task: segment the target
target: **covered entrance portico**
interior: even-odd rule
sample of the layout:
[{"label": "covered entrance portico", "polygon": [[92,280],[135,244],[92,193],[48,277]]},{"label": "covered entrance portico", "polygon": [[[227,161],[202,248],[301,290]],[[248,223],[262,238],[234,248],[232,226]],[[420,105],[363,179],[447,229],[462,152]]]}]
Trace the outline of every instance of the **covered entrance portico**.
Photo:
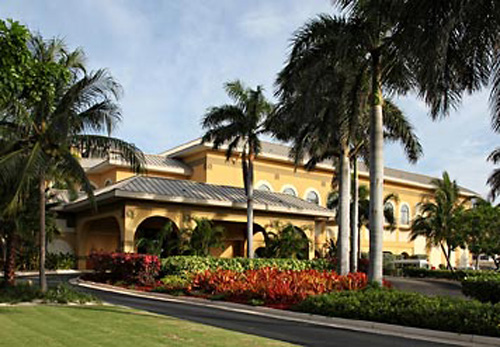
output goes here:
[{"label": "covered entrance portico", "polygon": [[[87,199],[81,199],[65,206],[64,211],[73,215],[76,221],[77,247],[77,254],[80,258],[79,265],[81,269],[86,267],[85,257],[92,252],[109,251],[137,252],[136,241],[138,233],[153,232],[169,221],[176,230],[193,227],[193,217],[210,219],[216,225],[224,228],[223,248],[211,250],[212,256],[227,257],[245,256],[246,252],[246,206],[243,189],[201,184],[196,182],[145,177],[135,177],[96,192],[97,212]],[[265,244],[262,232],[278,224],[290,223],[304,232],[310,242],[309,258],[314,258],[316,248],[320,247],[326,233],[326,222],[333,220],[333,212],[300,199],[277,193],[265,192],[257,192],[254,213],[254,251]],[[147,185],[151,179],[155,180],[155,193],[148,192]],[[192,185],[183,189],[172,189],[180,182]],[[134,180],[147,180],[139,185]],[[138,191],[130,191],[136,187]]]}]

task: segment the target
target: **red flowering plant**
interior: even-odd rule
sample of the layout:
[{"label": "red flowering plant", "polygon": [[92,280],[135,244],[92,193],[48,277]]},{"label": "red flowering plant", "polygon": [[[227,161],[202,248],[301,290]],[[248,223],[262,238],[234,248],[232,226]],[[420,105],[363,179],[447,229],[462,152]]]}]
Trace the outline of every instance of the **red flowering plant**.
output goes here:
[{"label": "red flowering plant", "polygon": [[357,273],[340,276],[331,271],[303,270],[298,271],[288,270],[283,271],[272,268],[262,268],[262,269],[239,272],[229,270],[205,271],[194,276],[189,291],[206,293],[212,295],[224,295],[228,300],[246,302],[253,299],[262,300],[265,304],[288,306],[298,303],[310,295],[315,295],[334,291],[349,290],[356,290],[364,288],[368,282],[365,273]]},{"label": "red flowering plant", "polygon": [[159,273],[160,267],[160,261],[157,256],[144,254],[130,253],[107,253],[95,252],[88,256],[89,267],[93,268],[95,272],[91,278],[98,281],[111,282],[122,282],[126,284],[130,284],[142,286],[152,286],[156,284],[156,279]]}]

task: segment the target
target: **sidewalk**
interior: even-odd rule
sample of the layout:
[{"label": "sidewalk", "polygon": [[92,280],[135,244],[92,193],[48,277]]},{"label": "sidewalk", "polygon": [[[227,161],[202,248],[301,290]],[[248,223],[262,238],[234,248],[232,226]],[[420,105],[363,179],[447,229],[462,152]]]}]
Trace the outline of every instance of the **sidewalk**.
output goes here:
[{"label": "sidewalk", "polygon": [[258,307],[228,302],[216,301],[211,301],[203,299],[190,297],[178,297],[157,293],[142,292],[109,285],[79,280],[70,280],[70,283],[81,287],[113,293],[158,301],[179,303],[194,306],[200,306],[214,309],[223,310],[276,319],[330,327],[332,328],[371,333],[389,336],[393,336],[433,342],[464,346],[500,346],[500,338],[455,333],[408,327],[374,322],[322,316],[290,311],[281,310],[264,307]]}]

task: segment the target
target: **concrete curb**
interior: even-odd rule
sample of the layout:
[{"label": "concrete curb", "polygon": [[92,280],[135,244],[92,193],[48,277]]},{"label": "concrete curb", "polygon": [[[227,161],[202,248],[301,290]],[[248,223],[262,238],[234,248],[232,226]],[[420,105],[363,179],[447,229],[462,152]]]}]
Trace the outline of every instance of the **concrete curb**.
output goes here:
[{"label": "concrete curb", "polygon": [[[66,270],[52,270],[46,271],[46,275],[60,275],[73,274],[78,275],[84,273],[89,273],[93,271],[91,270],[79,270],[70,269]],[[36,276],[40,275],[38,271],[18,271],[20,272],[15,272],[15,277],[21,277]],[[0,278],[3,278],[3,273],[0,273]]]},{"label": "concrete curb", "polygon": [[323,316],[297,312],[280,310],[264,307],[255,307],[241,304],[226,302],[216,302],[198,298],[182,297],[178,297],[157,293],[149,293],[126,289],[119,287],[77,279],[73,279],[68,282],[74,285],[92,289],[144,298],[154,300],[198,306],[247,314],[283,320],[323,326],[340,329],[406,338],[454,345],[467,346],[500,346],[500,338],[466,334],[461,334],[449,332],[424,329],[381,323]]}]

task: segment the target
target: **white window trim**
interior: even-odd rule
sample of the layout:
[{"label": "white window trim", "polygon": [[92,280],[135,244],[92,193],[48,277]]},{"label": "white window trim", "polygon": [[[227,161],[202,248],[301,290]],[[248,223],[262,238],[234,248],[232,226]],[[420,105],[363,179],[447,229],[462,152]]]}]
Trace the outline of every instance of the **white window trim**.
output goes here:
[{"label": "white window trim", "polygon": [[[404,202],[402,202],[401,204],[400,202],[400,207],[398,213],[398,223],[402,226],[406,227],[410,226],[412,218],[411,209],[410,205],[408,203]],[[401,211],[404,206],[406,206],[408,209],[408,223],[403,224],[401,221],[401,215],[402,215]]]},{"label": "white window trim", "polygon": [[263,185],[267,186],[271,190],[269,191],[274,192],[273,186],[268,181],[264,180],[259,180],[255,185],[255,189],[258,190],[259,190],[259,187]]},{"label": "white window trim", "polygon": [[282,193],[286,194],[283,192],[287,189],[290,189],[294,191],[295,197],[298,197],[299,195],[297,190],[293,185],[285,184],[287,185],[283,185],[281,189],[281,193]]},{"label": "white window trim", "polygon": [[322,200],[321,195],[317,189],[313,188],[307,188],[303,196],[303,199],[307,201],[307,196],[310,192],[314,192],[318,197],[318,205],[321,206],[322,206]]}]

